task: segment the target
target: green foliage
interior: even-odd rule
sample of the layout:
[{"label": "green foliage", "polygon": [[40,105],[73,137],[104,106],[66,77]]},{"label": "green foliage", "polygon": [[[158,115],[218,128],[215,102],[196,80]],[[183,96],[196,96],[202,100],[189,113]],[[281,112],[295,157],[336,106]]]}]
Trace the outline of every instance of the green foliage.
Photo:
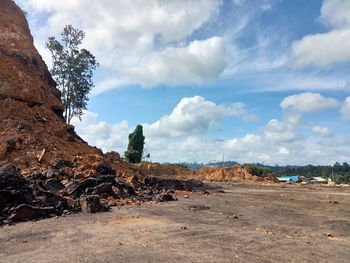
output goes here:
[{"label": "green foliage", "polygon": [[140,124],[135,128],[134,132],[129,134],[129,141],[128,148],[124,155],[125,160],[131,163],[140,163],[142,159],[144,146],[144,142],[145,138],[143,135],[143,128]]},{"label": "green foliage", "polygon": [[93,72],[99,65],[93,55],[88,50],[79,48],[85,36],[85,34],[82,30],[76,29],[71,25],[67,25],[64,29],[61,35],[62,39],[61,43],[54,37],[49,37],[45,47],[48,48],[52,56],[53,63],[51,71],[61,93],[61,98],[64,105],[64,117],[68,125],[74,115],[80,118],[87,106],[88,96],[89,93],[94,86],[92,79],[93,77]]},{"label": "green foliage", "polygon": [[251,164],[247,163],[247,164],[242,165],[247,168],[252,175],[264,177],[269,176],[267,175],[271,174],[271,170],[268,168],[256,165],[257,164]]}]

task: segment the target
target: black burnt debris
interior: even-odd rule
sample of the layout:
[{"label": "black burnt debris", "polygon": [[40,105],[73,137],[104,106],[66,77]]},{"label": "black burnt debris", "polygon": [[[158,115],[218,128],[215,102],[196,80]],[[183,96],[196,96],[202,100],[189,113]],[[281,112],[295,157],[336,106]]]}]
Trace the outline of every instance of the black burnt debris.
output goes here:
[{"label": "black burnt debris", "polygon": [[[39,219],[73,213],[83,211],[81,212],[93,213],[103,211],[108,211],[111,206],[117,205],[117,203],[109,200],[117,200],[129,199],[133,202],[140,201],[144,202],[149,201],[164,202],[178,200],[174,196],[174,191],[179,190],[204,192],[204,183],[194,180],[186,180],[166,179],[140,176],[135,178],[132,185],[117,178],[119,174],[105,163],[98,165],[101,169],[83,178],[78,178],[67,171],[71,171],[73,173],[75,165],[61,160],[58,165],[54,165],[57,169],[48,170],[41,173],[36,173],[25,178],[21,175],[20,170],[11,164],[7,164],[0,167],[0,225],[23,221]],[[67,170],[67,167],[73,169]]]}]

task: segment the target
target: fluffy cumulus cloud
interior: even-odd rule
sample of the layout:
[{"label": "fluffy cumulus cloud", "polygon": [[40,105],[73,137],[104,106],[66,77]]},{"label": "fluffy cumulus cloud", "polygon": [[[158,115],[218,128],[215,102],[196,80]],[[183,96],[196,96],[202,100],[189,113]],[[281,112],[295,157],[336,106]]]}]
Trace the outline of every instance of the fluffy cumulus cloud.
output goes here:
[{"label": "fluffy cumulus cloud", "polygon": [[106,152],[109,151],[117,151],[122,154],[126,149],[127,145],[127,141],[128,135],[131,131],[131,130],[127,121],[123,121],[119,123],[113,125],[103,121],[98,121],[98,114],[96,113],[86,111],[83,116],[81,121],[75,117],[72,121],[72,124],[75,126],[77,134],[90,144],[102,149]]},{"label": "fluffy cumulus cloud", "polygon": [[[225,51],[223,39],[213,36],[206,39],[187,41],[193,32],[205,24],[216,12],[221,1],[201,0],[184,0],[176,1],[148,0],[122,1],[104,0],[97,1],[89,0],[61,1],[56,0],[19,0],[20,4],[31,14],[31,23],[35,30],[39,48],[49,35],[58,35],[66,24],[71,24],[86,31],[86,40],[83,45],[94,53],[102,66],[113,70],[119,79],[124,83],[145,85],[150,86],[162,83],[169,84],[180,84],[190,82],[202,82],[216,78],[221,74],[225,67]],[[48,18],[44,25],[34,18],[39,14],[46,14]],[[106,86],[98,85],[98,93],[114,87],[113,85]],[[106,82],[111,85],[113,80]]]},{"label": "fluffy cumulus cloud", "polygon": [[[247,134],[240,137],[229,138],[222,140],[214,139],[203,136],[187,136],[180,138],[156,137],[150,136],[149,131],[145,130],[144,133],[146,137],[146,147],[151,156],[151,161],[166,162],[193,161],[206,162],[216,160],[222,160],[223,154],[226,159],[235,160],[242,163],[251,162],[261,162],[269,164],[305,164],[309,163],[320,164],[329,164],[338,161],[347,161],[350,156],[349,143],[347,140],[336,137],[328,138],[327,141],[320,141],[315,137],[311,137],[301,136],[296,134],[297,125],[292,125],[297,122],[271,120],[266,125],[261,135],[257,134]],[[128,134],[135,128],[129,126],[127,121],[123,121],[116,124],[111,124],[98,120],[98,114],[90,112],[86,112],[81,122],[76,119],[73,122],[79,135],[91,144],[101,148],[104,152],[113,150],[123,154],[127,146],[127,142]],[[311,129],[322,136],[325,136],[329,130],[322,126]]]},{"label": "fluffy cumulus cloud", "polygon": [[286,97],[280,104],[281,108],[286,110],[289,109],[295,112],[300,113],[308,113],[315,112],[323,110],[340,106],[340,104],[336,99],[330,98],[325,97],[318,93],[307,92],[303,93]]},{"label": "fluffy cumulus cloud", "polygon": [[139,80],[144,86],[153,86],[159,83],[163,83],[175,85],[182,84],[187,82],[198,83],[215,79],[222,73],[226,66],[224,42],[222,38],[217,37],[213,37],[202,41],[193,41],[186,47],[176,48],[170,47],[163,51],[154,54],[148,58],[141,64],[134,67],[127,68],[123,71],[128,75]]},{"label": "fluffy cumulus cloud", "polygon": [[333,132],[327,127],[325,126],[321,126],[317,125],[313,127],[312,126],[311,131],[316,134],[317,134],[322,137],[326,137],[325,138],[333,136]]},{"label": "fluffy cumulus cloud", "polygon": [[346,0],[324,0],[321,10],[320,20],[332,29],[329,32],[320,34],[308,35],[304,37],[300,40],[295,42],[292,47],[292,54],[295,59],[295,64],[298,66],[318,66],[322,67],[337,63],[346,62],[350,61],[350,15],[350,2]]},{"label": "fluffy cumulus cloud", "polygon": [[344,102],[341,109],[341,115],[342,119],[346,120],[350,120],[350,97],[347,97]]},{"label": "fluffy cumulus cloud", "polygon": [[294,128],[295,128],[291,123],[279,121],[275,119],[273,119],[268,122],[264,128],[264,132],[265,138],[269,141],[276,142],[280,142],[291,143],[299,139],[300,139],[300,135],[295,134]]},{"label": "fluffy cumulus cloud", "polygon": [[202,135],[208,132],[209,128],[216,124],[220,123],[221,119],[225,116],[238,116],[249,120],[254,119],[255,116],[248,114],[246,110],[246,106],[244,104],[240,103],[221,104],[219,105],[207,100],[200,96],[194,96],[196,97],[184,98],[182,99],[169,115],[165,115],[159,120],[151,124],[144,124],[145,133],[151,137],[174,138],[184,136]]}]

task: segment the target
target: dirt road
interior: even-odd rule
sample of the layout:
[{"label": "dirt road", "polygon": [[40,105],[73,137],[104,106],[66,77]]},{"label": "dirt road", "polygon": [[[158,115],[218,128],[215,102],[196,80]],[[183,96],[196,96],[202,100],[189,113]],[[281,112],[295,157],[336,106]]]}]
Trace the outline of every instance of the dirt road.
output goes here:
[{"label": "dirt road", "polygon": [[78,214],[65,217],[47,219],[36,222],[29,222],[0,228],[0,262],[32,262],[39,263],[46,262],[129,262],[333,262],[350,262],[350,188],[332,188],[312,186],[276,186],[230,183],[232,184],[222,184],[224,192],[203,196],[190,195],[187,197],[179,194],[179,201],[158,205],[126,206],[119,209],[115,207],[111,212],[95,214]]}]

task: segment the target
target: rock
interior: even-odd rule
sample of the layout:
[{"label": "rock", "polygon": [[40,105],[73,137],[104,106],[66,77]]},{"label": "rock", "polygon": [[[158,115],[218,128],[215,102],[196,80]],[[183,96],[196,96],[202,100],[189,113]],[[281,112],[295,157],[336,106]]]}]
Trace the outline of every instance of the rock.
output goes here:
[{"label": "rock", "polygon": [[115,179],[115,175],[106,175],[94,174],[90,176],[94,178],[95,178],[97,182],[97,184],[108,183],[113,184],[111,185],[115,185],[116,183]]},{"label": "rock", "polygon": [[13,175],[17,175],[19,171],[13,164],[6,164],[0,167],[0,180],[4,178],[9,178],[13,176]]},{"label": "rock", "polygon": [[160,193],[162,194],[155,195],[153,198],[154,201],[159,202],[175,201],[178,200],[171,195],[172,194],[166,193]]},{"label": "rock", "polygon": [[68,203],[66,199],[53,193],[45,191],[43,191],[39,189],[34,189],[33,191],[33,195],[35,199],[36,203],[38,203],[44,206],[50,206],[55,207],[55,209],[59,212],[63,211],[64,209],[68,208]]},{"label": "rock", "polygon": [[45,185],[43,185],[46,190],[53,191],[59,191],[65,188],[64,187],[64,186],[59,180],[55,179],[50,179],[46,181],[47,182],[43,184]]},{"label": "rock", "polygon": [[98,195],[88,195],[90,196],[85,196],[80,198],[80,206],[82,211],[86,213],[93,213],[97,212],[101,210],[101,206],[100,202],[99,197]]},{"label": "rock", "polygon": [[67,167],[71,168],[75,166],[74,165],[72,162],[65,160],[60,160],[56,161],[54,165],[53,164],[54,169],[62,169]]},{"label": "rock", "polygon": [[109,207],[114,207],[118,205],[116,204],[118,203],[114,202],[111,201],[107,203]]},{"label": "rock", "polygon": [[42,208],[34,207],[30,205],[25,204],[21,204],[13,209],[10,216],[9,215],[9,220],[16,221],[22,221],[31,220],[39,218],[45,217],[50,214],[55,212],[53,207],[48,207]]},{"label": "rock", "polygon": [[96,185],[96,181],[92,179],[87,179],[89,180],[81,181],[74,181],[70,183],[66,186],[65,191],[67,195],[72,195],[79,196],[84,192],[87,187],[95,187]]},{"label": "rock", "polygon": [[95,187],[94,191],[92,192],[95,194],[112,193],[112,184],[110,183],[103,183]]},{"label": "rock", "polygon": [[207,191],[203,189],[199,192],[205,195],[209,195],[210,193]]},{"label": "rock", "polygon": [[56,178],[62,174],[62,171],[60,170],[50,170],[43,172],[43,176],[44,176],[48,179],[52,178]]},{"label": "rock", "polygon": [[135,196],[137,195],[134,188],[131,186],[122,181],[118,180],[115,180],[115,186],[112,188],[116,195],[120,196],[121,197],[128,197]]},{"label": "rock", "polygon": [[114,170],[107,164],[103,162],[99,163],[96,169],[96,171],[98,174],[105,175],[114,175],[116,174],[115,170]]},{"label": "rock", "polygon": [[3,210],[7,209],[7,210],[15,206],[25,203],[31,204],[34,198],[33,197],[30,193],[29,191],[11,190],[0,190],[0,215]]},{"label": "rock", "polygon": [[203,187],[203,183],[201,181],[195,180],[184,180],[172,179],[168,179],[153,177],[146,177],[144,180],[146,186],[151,187],[158,190],[163,189],[170,191],[168,190],[181,190],[192,191]]}]

